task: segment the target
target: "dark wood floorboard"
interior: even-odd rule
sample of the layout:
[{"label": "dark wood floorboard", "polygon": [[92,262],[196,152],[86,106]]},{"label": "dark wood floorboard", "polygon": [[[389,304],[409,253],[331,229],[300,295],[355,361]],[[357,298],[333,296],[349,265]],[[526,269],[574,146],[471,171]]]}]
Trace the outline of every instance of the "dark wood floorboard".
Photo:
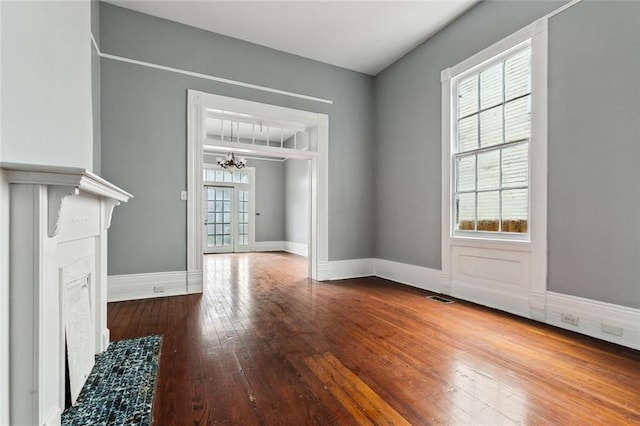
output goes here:
[{"label": "dark wood floorboard", "polygon": [[424,298],[431,293],[377,278],[364,278],[320,283],[307,279],[306,259],[285,253],[206,255],[206,280],[204,294],[113,303],[108,304],[108,323],[113,341],[160,333],[164,336],[154,409],[155,425],[274,424],[292,425],[421,424],[640,425],[640,352],[461,301],[445,305]]}]

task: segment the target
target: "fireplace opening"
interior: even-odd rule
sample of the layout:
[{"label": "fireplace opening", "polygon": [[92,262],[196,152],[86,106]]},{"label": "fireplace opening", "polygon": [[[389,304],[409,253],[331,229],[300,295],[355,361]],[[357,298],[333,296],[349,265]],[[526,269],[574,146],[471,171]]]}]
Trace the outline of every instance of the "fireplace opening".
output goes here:
[{"label": "fireplace opening", "polygon": [[[77,273],[62,274],[63,280],[62,309],[64,322],[65,382],[65,406],[74,405],[95,363],[94,317],[91,311],[91,274],[88,262],[78,262],[74,271]],[[68,392],[70,399],[70,404],[66,403]]]},{"label": "fireplace opening", "polygon": [[65,349],[64,366],[65,374],[64,397],[65,400],[64,405],[64,410],[72,406],[71,390],[70,383],[69,363],[68,354],[67,340],[65,335],[65,346],[64,344]]}]

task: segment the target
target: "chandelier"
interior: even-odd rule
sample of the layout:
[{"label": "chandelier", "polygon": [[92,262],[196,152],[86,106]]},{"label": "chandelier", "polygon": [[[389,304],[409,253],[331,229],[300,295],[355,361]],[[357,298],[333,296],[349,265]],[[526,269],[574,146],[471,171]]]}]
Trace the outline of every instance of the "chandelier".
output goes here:
[{"label": "chandelier", "polygon": [[229,152],[226,157],[217,157],[217,164],[224,169],[229,169],[231,170],[244,168],[246,164],[246,160],[244,157],[240,157],[236,158],[232,152]]}]

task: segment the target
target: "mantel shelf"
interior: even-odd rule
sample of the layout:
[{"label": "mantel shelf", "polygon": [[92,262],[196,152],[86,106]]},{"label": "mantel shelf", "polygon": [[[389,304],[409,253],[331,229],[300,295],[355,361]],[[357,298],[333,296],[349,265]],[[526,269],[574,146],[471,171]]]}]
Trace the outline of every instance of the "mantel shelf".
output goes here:
[{"label": "mantel shelf", "polygon": [[122,202],[126,202],[134,196],[104,179],[82,168],[16,163],[10,163],[0,162],[0,168],[7,170],[9,183],[20,184],[35,184],[62,187],[74,187],[81,191]]},{"label": "mantel shelf", "polygon": [[0,168],[6,169],[9,183],[14,184],[47,185],[48,189],[48,236],[53,237],[58,235],[63,201],[68,197],[78,195],[81,191],[105,199],[106,229],[110,227],[113,208],[122,202],[126,202],[134,196],[102,178],[82,168],[16,163],[8,163],[0,162]]}]

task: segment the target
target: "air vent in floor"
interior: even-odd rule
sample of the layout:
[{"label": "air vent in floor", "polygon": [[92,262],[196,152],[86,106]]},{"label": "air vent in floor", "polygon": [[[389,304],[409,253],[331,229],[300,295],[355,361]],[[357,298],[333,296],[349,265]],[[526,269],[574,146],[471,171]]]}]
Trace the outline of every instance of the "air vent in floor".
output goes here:
[{"label": "air vent in floor", "polygon": [[447,304],[454,303],[454,301],[450,300],[440,296],[427,296],[427,298],[435,301],[440,303]]}]

